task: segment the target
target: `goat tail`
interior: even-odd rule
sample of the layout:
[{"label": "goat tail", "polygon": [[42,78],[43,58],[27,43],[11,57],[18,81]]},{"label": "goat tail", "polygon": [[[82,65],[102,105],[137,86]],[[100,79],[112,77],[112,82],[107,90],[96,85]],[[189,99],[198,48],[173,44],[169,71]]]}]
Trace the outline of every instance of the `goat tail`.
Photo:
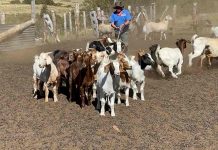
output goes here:
[{"label": "goat tail", "polygon": [[199,36],[196,34],[194,34],[191,39],[191,44],[193,44],[195,39],[197,39]]},{"label": "goat tail", "polygon": [[146,23],[143,27],[143,32],[146,33],[147,32],[147,28]]}]

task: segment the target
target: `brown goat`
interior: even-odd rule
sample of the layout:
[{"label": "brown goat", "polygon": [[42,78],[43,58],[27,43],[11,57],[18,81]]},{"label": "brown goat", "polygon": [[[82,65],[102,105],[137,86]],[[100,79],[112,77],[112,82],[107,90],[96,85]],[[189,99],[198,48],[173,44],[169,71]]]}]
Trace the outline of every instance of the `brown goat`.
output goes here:
[{"label": "brown goat", "polygon": [[[85,101],[87,98],[87,105],[91,105],[92,90],[92,86],[94,82],[94,74],[92,70],[91,65],[92,55],[86,52],[79,52],[75,55],[77,55],[76,59],[70,66],[70,70],[69,68],[70,73],[69,80],[69,99],[72,100],[73,93],[72,93],[73,91],[80,94],[79,95],[79,96],[77,95],[80,101],[79,102],[80,106],[83,107],[85,106]],[[87,96],[89,97],[86,97]]]}]

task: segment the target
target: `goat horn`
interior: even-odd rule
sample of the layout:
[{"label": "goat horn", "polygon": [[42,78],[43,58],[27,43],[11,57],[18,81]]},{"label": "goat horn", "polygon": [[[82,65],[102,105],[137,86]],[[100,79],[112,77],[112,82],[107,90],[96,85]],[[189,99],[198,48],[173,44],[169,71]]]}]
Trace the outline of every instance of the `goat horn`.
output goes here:
[{"label": "goat horn", "polygon": [[187,43],[191,43],[191,41],[190,40],[186,40]]}]

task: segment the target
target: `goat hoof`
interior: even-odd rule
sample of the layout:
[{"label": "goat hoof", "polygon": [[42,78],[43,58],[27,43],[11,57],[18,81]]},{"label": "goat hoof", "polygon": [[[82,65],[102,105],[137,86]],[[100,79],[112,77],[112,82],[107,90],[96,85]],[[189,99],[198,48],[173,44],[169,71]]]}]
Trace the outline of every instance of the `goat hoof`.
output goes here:
[{"label": "goat hoof", "polygon": [[90,102],[89,101],[87,105],[89,106],[93,103]]},{"label": "goat hoof", "polygon": [[111,116],[114,117],[115,117],[115,113],[111,113]]},{"label": "goat hoof", "polygon": [[105,116],[105,114],[104,113],[100,113],[100,116]]}]

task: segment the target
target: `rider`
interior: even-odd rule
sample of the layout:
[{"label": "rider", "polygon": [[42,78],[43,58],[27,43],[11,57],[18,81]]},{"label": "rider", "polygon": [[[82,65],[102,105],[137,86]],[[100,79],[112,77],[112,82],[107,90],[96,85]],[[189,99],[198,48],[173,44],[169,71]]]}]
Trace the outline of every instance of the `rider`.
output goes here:
[{"label": "rider", "polygon": [[113,7],[115,10],[110,17],[111,26],[114,28],[115,32],[115,38],[117,38],[121,39],[124,44],[125,44],[126,48],[127,51],[128,43],[128,35],[129,25],[132,18],[132,16],[131,16],[129,11],[126,9],[124,9],[124,7],[121,2],[116,2],[114,7]]}]

